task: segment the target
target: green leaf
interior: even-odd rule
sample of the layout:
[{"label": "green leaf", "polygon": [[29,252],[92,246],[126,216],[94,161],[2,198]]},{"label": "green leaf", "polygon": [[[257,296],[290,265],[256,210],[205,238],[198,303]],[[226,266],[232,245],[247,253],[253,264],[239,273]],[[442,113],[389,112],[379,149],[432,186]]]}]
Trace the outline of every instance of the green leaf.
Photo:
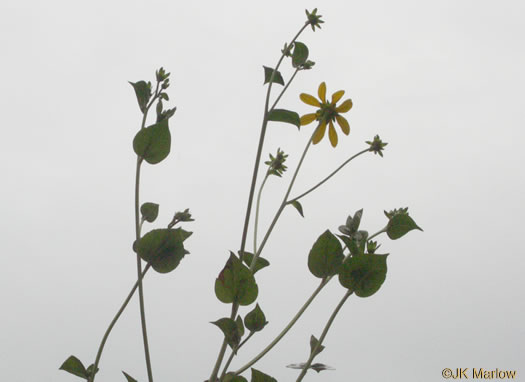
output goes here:
[{"label": "green leaf", "polygon": [[283,109],[274,109],[269,113],[268,117],[268,121],[272,121],[289,123],[294,125],[300,128],[300,118],[298,114],[298,113],[291,111]]},{"label": "green leaf", "polygon": [[158,273],[167,273],[172,271],[177,267],[184,256],[189,253],[183,246],[183,241],[193,233],[185,231],[180,228],[175,229],[157,229],[149,232],[139,240],[135,247],[138,254],[142,259],[150,264]]},{"label": "green leaf", "polygon": [[140,211],[145,220],[150,223],[155,221],[158,215],[159,207],[159,205],[154,203],[147,202],[141,205]]},{"label": "green leaf", "polygon": [[133,147],[136,154],[151,164],[157,164],[166,158],[169,154],[171,146],[171,137],[168,125],[168,119],[164,119],[158,123],[142,129],[137,133],[133,141]]},{"label": "green leaf", "polygon": [[[256,261],[256,263],[254,269],[254,274],[261,269],[266,267],[270,265],[269,261],[259,256]],[[254,254],[253,254],[249,252],[244,252],[243,258],[243,262],[249,267],[250,267],[254,257]]]},{"label": "green leaf", "polygon": [[79,377],[86,379],[88,379],[89,376],[87,371],[81,361],[76,357],[72,355],[60,366],[59,370],[63,370]]},{"label": "green leaf", "polygon": [[247,381],[244,377],[240,376],[235,376],[234,373],[227,373],[224,378],[223,382],[247,382]]},{"label": "green leaf", "polygon": [[385,280],[387,271],[387,267],[386,260],[388,255],[360,254],[348,258],[343,264],[339,273],[339,280],[342,286],[352,291],[359,297],[369,297],[378,291]]},{"label": "green leaf", "polygon": [[264,373],[253,368],[252,369],[251,382],[276,382],[278,381],[274,378]]},{"label": "green leaf", "polygon": [[235,351],[241,340],[241,336],[239,332],[239,328],[236,322],[229,318],[223,318],[211,323],[215,325],[220,328],[224,335],[226,341],[231,348]]},{"label": "green leaf", "polygon": [[256,307],[250,312],[246,315],[244,319],[244,323],[247,329],[251,332],[257,332],[262,330],[268,323],[263,312],[260,308],[259,304],[256,304]]},{"label": "green leaf", "polygon": [[295,207],[302,217],[304,217],[302,205],[297,201],[295,200],[291,202],[291,205]]},{"label": "green leaf", "polygon": [[389,221],[387,228],[387,234],[391,240],[395,240],[400,238],[412,230],[417,229],[423,231],[408,214],[397,214],[392,217]]},{"label": "green leaf", "polygon": [[238,330],[241,339],[245,332],[245,330],[244,326],[243,321],[240,315],[238,315],[236,321],[235,320]]},{"label": "green leaf", "polygon": [[[265,74],[265,77],[264,84],[269,83],[271,79],[274,69],[264,66],[263,66]],[[273,82],[284,86],[284,81],[282,76],[280,72],[276,70],[272,81]]]},{"label": "green leaf", "polygon": [[[316,337],[312,335],[310,339],[311,354],[313,353],[315,348],[319,342],[317,338]],[[325,348],[325,346],[321,345],[319,345],[314,355],[315,356],[322,352]]]},{"label": "green leaf", "polygon": [[307,46],[303,43],[296,41],[294,44],[294,49],[292,55],[292,66],[296,68],[302,65],[307,61],[309,53]]},{"label": "green leaf", "polygon": [[144,113],[146,111],[147,105],[149,101],[151,96],[151,92],[150,88],[146,82],[144,81],[139,81],[135,83],[131,82],[128,82],[133,86],[136,95],[140,110]]},{"label": "green leaf", "polygon": [[230,253],[230,257],[215,282],[215,292],[218,299],[224,303],[238,303],[241,305],[249,305],[256,300],[258,293],[258,288],[253,275],[249,269],[241,263],[240,259],[231,252]]},{"label": "green leaf", "polygon": [[308,261],[308,267],[313,275],[319,278],[325,278],[337,274],[338,271],[344,259],[343,250],[340,243],[334,235],[327,229],[317,240],[314,244],[309,254]]},{"label": "green leaf", "polygon": [[128,382],[137,382],[137,380],[132,377],[125,372],[123,370],[122,372],[126,378]]}]

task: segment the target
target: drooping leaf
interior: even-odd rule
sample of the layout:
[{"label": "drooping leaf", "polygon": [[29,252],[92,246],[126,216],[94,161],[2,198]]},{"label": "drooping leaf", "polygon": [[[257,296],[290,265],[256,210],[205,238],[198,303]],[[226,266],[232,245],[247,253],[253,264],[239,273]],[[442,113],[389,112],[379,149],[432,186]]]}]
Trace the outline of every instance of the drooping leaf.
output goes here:
[{"label": "drooping leaf", "polygon": [[223,382],[247,382],[246,378],[245,378],[241,376],[237,376],[233,373],[227,373],[224,378]]},{"label": "drooping leaf", "polygon": [[244,319],[244,323],[247,329],[251,332],[257,332],[262,330],[266,325],[268,323],[263,312],[260,308],[259,304],[256,304],[256,307],[250,312],[246,315]]},{"label": "drooping leaf", "polygon": [[169,154],[171,146],[171,136],[168,125],[168,119],[163,119],[163,120],[155,124],[140,130],[136,135],[133,141],[133,147],[136,154],[151,164],[157,164],[166,158]]},{"label": "drooping leaf", "polygon": [[387,228],[387,234],[391,240],[395,240],[400,238],[410,231],[416,229],[423,231],[408,214],[397,214],[392,217],[389,221]]},{"label": "drooping leaf", "polygon": [[388,255],[362,254],[358,254],[347,259],[343,264],[339,272],[339,280],[342,286],[352,291],[359,297],[369,297],[378,291],[386,278],[387,268],[386,260]]},{"label": "drooping leaf", "polygon": [[81,361],[76,357],[72,355],[61,365],[60,369],[82,378],[87,379],[88,379],[89,375],[88,375],[87,371]]},{"label": "drooping leaf", "polygon": [[[259,256],[256,261],[256,263],[253,272],[255,273],[254,274],[261,269],[266,267],[270,265],[269,261]],[[243,257],[243,262],[249,267],[250,267],[254,257],[254,254],[245,251]]]},{"label": "drooping leaf", "polygon": [[296,41],[294,44],[294,49],[292,55],[292,65],[296,68],[302,65],[307,61],[309,53],[307,46],[303,43]]},{"label": "drooping leaf", "polygon": [[308,261],[308,267],[313,275],[319,278],[325,278],[337,274],[338,271],[344,259],[343,251],[340,243],[334,235],[327,229],[317,240],[314,244],[309,254]]},{"label": "drooping leaf", "polygon": [[177,267],[184,256],[189,253],[183,246],[183,241],[193,233],[185,231],[180,228],[176,229],[158,229],[150,231],[145,235],[136,243],[135,248],[138,254],[142,259],[150,264],[158,273],[169,273]]},{"label": "drooping leaf", "polygon": [[215,325],[220,328],[224,335],[226,341],[231,348],[235,351],[241,340],[241,336],[239,332],[239,328],[236,322],[229,318],[223,318],[211,323]]},{"label": "drooping leaf", "polygon": [[245,328],[243,322],[243,321],[240,315],[238,315],[236,321],[235,321],[238,329],[239,337],[240,335],[241,339],[245,332]]},{"label": "drooping leaf", "polygon": [[302,205],[297,201],[295,200],[291,202],[291,205],[295,207],[302,217],[304,217]]},{"label": "drooping leaf", "polygon": [[137,380],[132,377],[128,374],[126,372],[122,371],[122,372],[126,378],[128,382],[137,382]]},{"label": "drooping leaf", "polygon": [[158,215],[159,207],[159,205],[154,203],[146,202],[140,207],[140,211],[145,220],[150,223],[155,221]]},{"label": "drooping leaf", "polygon": [[232,303],[236,302],[242,305],[248,305],[254,302],[258,294],[258,288],[252,273],[240,260],[236,255],[230,252],[230,257],[215,282],[215,292],[218,299],[224,303]]},{"label": "drooping leaf", "polygon": [[147,83],[144,81],[139,81],[135,83],[131,82],[128,82],[133,86],[141,112],[144,113],[146,109],[151,96],[151,90]]},{"label": "drooping leaf", "polygon": [[298,114],[298,113],[284,109],[274,109],[269,113],[268,118],[269,121],[283,122],[292,124],[300,128],[300,118]]},{"label": "drooping leaf", "polygon": [[[317,338],[315,336],[311,335],[310,341],[311,355],[314,351],[319,342]],[[316,350],[314,356],[315,356],[322,352],[325,348],[325,346],[321,345],[319,345]]]},{"label": "drooping leaf", "polygon": [[271,78],[274,71],[274,69],[269,67],[263,66],[264,70],[265,77],[264,84],[269,83],[271,79],[272,83],[276,83],[284,86],[284,81],[282,76],[280,72],[276,70],[273,79]]},{"label": "drooping leaf", "polygon": [[251,382],[276,382],[278,381],[274,378],[260,371],[253,368],[251,368],[252,373],[251,378]]}]

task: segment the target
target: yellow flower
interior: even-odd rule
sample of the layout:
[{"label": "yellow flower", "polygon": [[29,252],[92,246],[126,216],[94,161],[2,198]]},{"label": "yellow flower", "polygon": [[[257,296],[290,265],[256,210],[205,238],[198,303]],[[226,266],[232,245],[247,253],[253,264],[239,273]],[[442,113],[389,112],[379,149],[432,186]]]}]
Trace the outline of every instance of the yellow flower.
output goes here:
[{"label": "yellow flower", "polygon": [[304,93],[300,94],[300,99],[307,104],[313,106],[320,108],[314,113],[304,115],[300,118],[301,126],[308,125],[314,121],[318,121],[319,125],[312,139],[313,144],[319,143],[325,135],[327,125],[329,126],[328,133],[330,141],[333,147],[337,147],[338,139],[334,126],[335,120],[345,135],[349,135],[350,127],[348,121],[339,113],[347,113],[352,107],[352,102],[350,98],[346,100],[338,106],[336,104],[343,96],[345,92],[342,90],[333,93],[330,103],[326,99],[326,85],[323,81],[319,86],[318,91],[319,100],[311,95]]}]

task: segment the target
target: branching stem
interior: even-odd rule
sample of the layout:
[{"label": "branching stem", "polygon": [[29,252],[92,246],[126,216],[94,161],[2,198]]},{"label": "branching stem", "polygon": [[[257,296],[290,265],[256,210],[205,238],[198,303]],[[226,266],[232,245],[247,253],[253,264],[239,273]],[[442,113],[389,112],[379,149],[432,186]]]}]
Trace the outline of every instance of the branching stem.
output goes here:
[{"label": "branching stem", "polygon": [[[102,354],[105,344],[114,326],[127,306],[129,302],[134,294],[143,278],[147,272],[150,268],[150,265],[148,264],[143,271],[139,280],[137,280],[127,297],[108,327],[105,333],[99,346],[94,364],[93,370],[97,370]],[[90,376],[89,382],[94,382],[95,374]]]},{"label": "branching stem", "polygon": [[[254,194],[262,151],[267,127],[269,110],[269,103],[273,80],[286,54],[282,53],[280,59],[275,67],[269,82],[265,102],[263,118],[257,152],[254,167],[248,200],[239,254],[242,262],[242,257],[245,250],[247,236]],[[215,382],[218,372],[223,360],[226,348],[226,340],[224,339],[222,344],[214,367],[208,381]],[[309,24],[304,24],[292,40],[288,46],[291,46],[308,25]],[[230,317],[235,317],[238,310],[238,304],[233,303]]]},{"label": "branching stem", "polygon": [[303,368],[301,373],[296,381],[296,382],[300,382],[305,377],[306,373],[310,367],[313,360],[318,353],[317,352],[324,340],[335,318],[346,301],[350,295],[354,292],[348,290],[338,304],[327,322],[321,335],[318,340],[317,344],[311,352],[308,360],[305,364]]}]

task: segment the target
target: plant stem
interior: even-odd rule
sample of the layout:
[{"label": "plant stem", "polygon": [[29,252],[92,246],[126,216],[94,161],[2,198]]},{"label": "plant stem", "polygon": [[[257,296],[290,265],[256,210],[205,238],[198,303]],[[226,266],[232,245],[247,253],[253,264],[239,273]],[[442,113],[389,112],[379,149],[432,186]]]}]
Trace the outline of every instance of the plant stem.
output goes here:
[{"label": "plant stem", "polygon": [[290,79],[284,87],[281,92],[272,105],[268,112],[269,112],[273,111],[275,107],[278,103],[285,92],[286,91],[298,72],[301,70],[298,67],[294,72]]},{"label": "plant stem", "polygon": [[384,228],[370,236],[370,237],[367,238],[367,241],[369,241],[373,238],[387,231],[387,227]]},{"label": "plant stem", "polygon": [[331,279],[323,279],[320,284],[288,324],[279,334],[267,347],[251,360],[246,364],[234,372],[235,375],[239,375],[250,367],[258,361],[272,349],[286,334],[293,326],[302,315],[314,299],[329,281]]},{"label": "plant stem", "polygon": [[[152,368],[151,364],[148,341],[144,301],[144,294],[142,280],[141,276],[142,272],[142,261],[139,255],[137,253],[137,273],[139,297],[139,303],[141,323],[142,332],[144,347],[144,351],[148,377],[148,382],[153,382]],[[140,197],[139,199],[140,187],[140,170],[143,159],[137,155],[136,173],[135,182],[135,223],[136,241],[137,243],[141,236],[141,229],[142,225],[140,219],[139,205]],[[145,128],[148,111],[159,95],[159,80],[157,83],[154,95],[148,104],[143,114],[143,117],[141,125],[141,130]]]},{"label": "plant stem", "polygon": [[254,250],[253,254],[257,253],[257,240],[258,222],[259,218],[260,202],[262,191],[265,184],[270,174],[268,171],[262,183],[258,192],[256,206],[256,210],[254,222],[254,246],[253,244]]},{"label": "plant stem", "polygon": [[[127,306],[139,285],[146,273],[150,269],[150,265],[148,264],[143,271],[139,280],[137,280],[127,297],[108,327],[105,333],[99,346],[94,364],[93,370],[97,370],[102,354],[105,344],[114,326]],[[95,374],[90,377],[89,382],[94,382]]]},{"label": "plant stem", "polygon": [[[137,270],[138,280],[139,302],[142,332],[146,365],[147,369],[148,379],[149,382],[153,382],[152,370],[149,350],[144,302],[144,296],[142,280],[141,276],[142,272],[142,261],[139,255],[137,253]],[[137,157],[135,190],[135,219],[136,241],[137,243],[140,238],[141,233],[140,230],[140,217],[139,210],[140,170],[142,161],[141,157]]]},{"label": "plant stem", "polygon": [[288,198],[291,191],[308,150],[312,143],[312,140],[315,133],[316,129],[310,138],[303,152],[299,162],[294,173],[291,181],[282,202],[267,231],[264,237],[258,250],[255,254],[251,264],[250,269],[253,272],[256,262],[262,251],[277,222],[281,214],[285,207],[288,203]]},{"label": "plant stem", "polygon": [[246,339],[241,342],[234,353],[233,349],[224,367],[219,380],[222,381],[228,369],[228,368],[232,361],[234,357],[239,350],[255,333],[256,332],[250,332],[250,333],[246,338]]},{"label": "plant stem", "polygon": [[335,318],[344,304],[348,298],[353,292],[348,290],[338,304],[334,310],[328,321],[325,326],[323,331],[315,347],[311,350],[310,356],[308,360],[304,366],[301,373],[296,381],[297,382],[301,382],[305,375],[307,371],[310,367],[313,360],[317,354],[317,351],[322,344]]},{"label": "plant stem", "polygon": [[[254,167],[245,217],[239,255],[241,262],[245,248],[254,194],[262,151],[265,137],[268,120],[268,112],[269,100],[274,77],[283,60],[286,55],[282,54],[273,72],[269,82],[265,102],[263,118],[257,152]],[[226,347],[226,339],[224,339],[216,362],[209,379],[210,382],[215,382],[220,366],[223,360]],[[304,24],[292,40],[288,46],[291,46],[309,24]],[[232,306],[232,312],[231,317],[235,317],[238,309],[239,305],[235,302]]]},{"label": "plant stem", "polygon": [[319,187],[327,181],[332,177],[351,161],[361,155],[369,151],[369,149],[365,149],[356,154],[352,156],[344,162],[335,170],[329,175],[317,184],[302,194],[297,197],[294,198],[287,203],[291,203],[300,199],[313,191]]}]

